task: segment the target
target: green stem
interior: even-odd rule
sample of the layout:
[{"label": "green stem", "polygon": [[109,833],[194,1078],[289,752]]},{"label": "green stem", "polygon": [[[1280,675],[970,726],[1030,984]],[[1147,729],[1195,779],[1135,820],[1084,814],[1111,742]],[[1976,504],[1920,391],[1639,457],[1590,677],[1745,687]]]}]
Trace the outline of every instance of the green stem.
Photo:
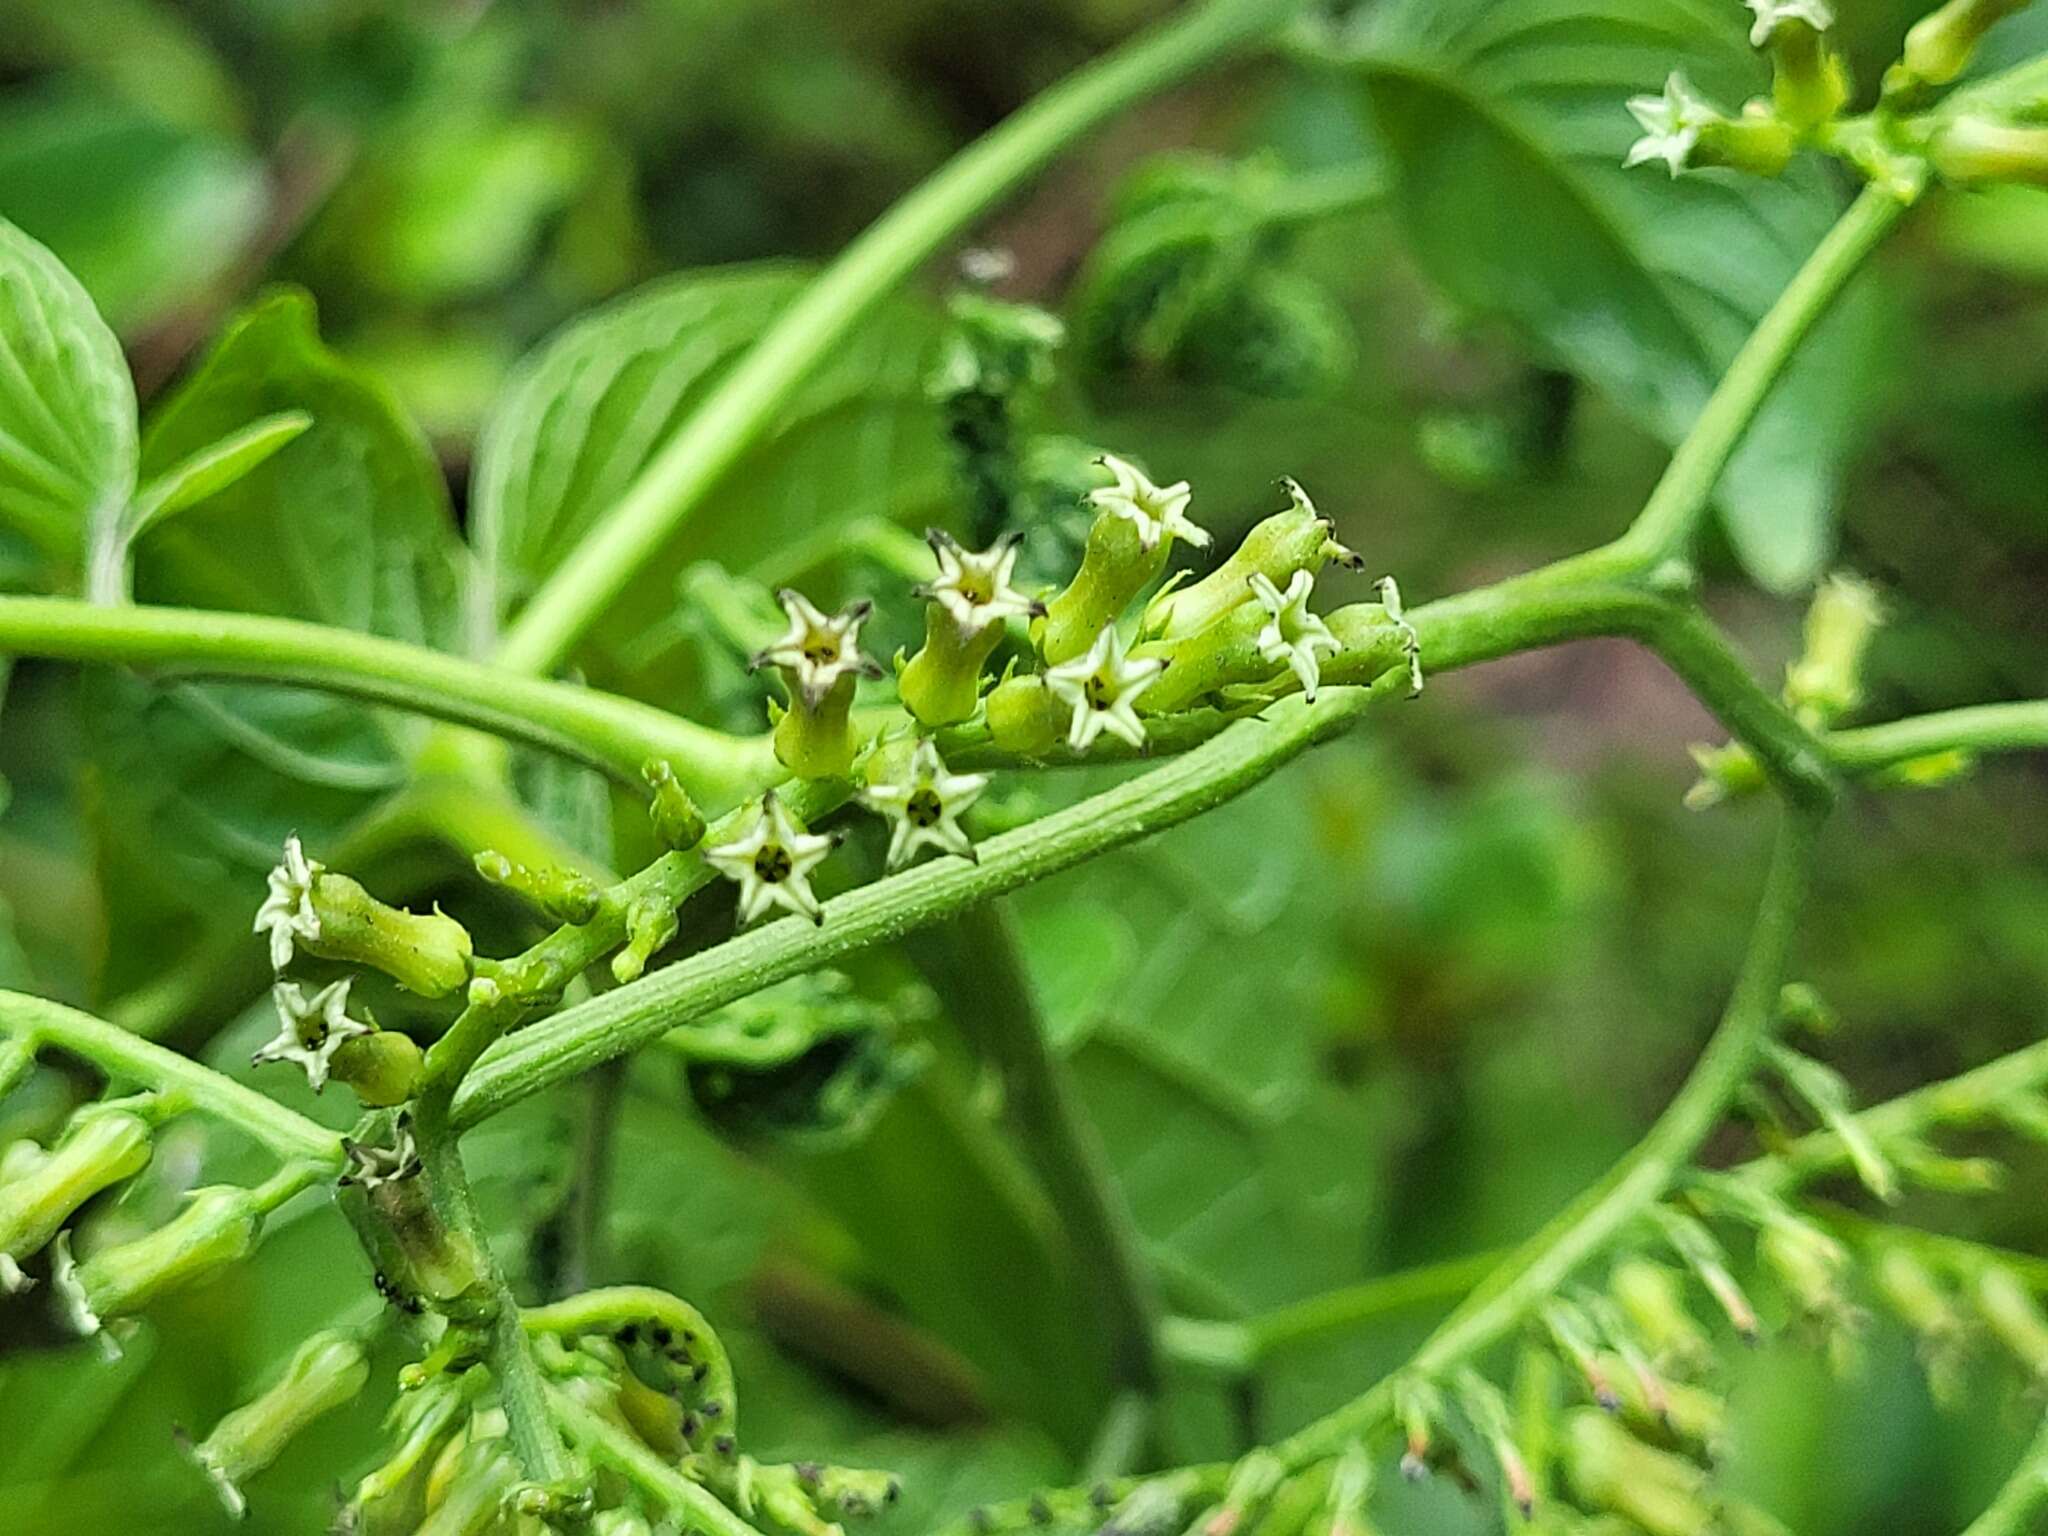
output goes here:
[{"label": "green stem", "polygon": [[108,1073],[178,1097],[184,1104],[237,1127],[284,1158],[332,1177],[343,1164],[341,1137],[214,1070],[65,1005],[21,993],[0,990],[0,1029],[26,1039],[38,1048],[51,1047],[77,1055]]},{"label": "green stem", "polygon": [[2043,1425],[2013,1474],[2000,1489],[1990,1505],[1967,1527],[1961,1536],[2023,1536],[2031,1527],[2031,1518],[2048,1500],[2048,1419],[2044,1419]]},{"label": "green stem", "polygon": [[577,759],[637,788],[640,766],[651,757],[667,758],[697,797],[714,805],[732,804],[778,775],[767,740],[730,737],[637,702],[570,684],[548,681],[354,630],[264,616],[149,606],[104,607],[57,598],[0,597],[0,653],[132,666],[160,673],[247,679],[310,687],[471,726]]},{"label": "green stem", "polygon": [[2048,750],[2048,700],[1979,705],[1932,713],[1877,725],[1836,731],[1826,739],[1827,751],[1840,770],[1851,775],[1868,774],[1922,757],[1952,751],[1974,754],[2009,751]]},{"label": "green stem", "polygon": [[590,1333],[612,1335],[629,1326],[666,1329],[689,1348],[694,1357],[708,1369],[700,1390],[704,1400],[718,1400],[723,1406],[723,1421],[731,1432],[737,1423],[738,1409],[735,1377],[722,1341],[705,1317],[694,1306],[671,1294],[651,1287],[626,1285],[584,1291],[556,1302],[525,1309],[520,1320],[527,1333],[572,1336]]},{"label": "green stem", "polygon": [[998,902],[968,907],[912,947],[912,955],[974,1050],[995,1067],[1002,1084],[1004,1109],[1072,1244],[1108,1332],[1110,1385],[1151,1397],[1159,1392],[1158,1323],[1161,1309],[1157,1288],[1097,1133],[1078,1107],[1064,1063],[1053,1053],[1009,917]]},{"label": "green stem", "polygon": [[1872,185],[1863,191],[1819,243],[1744,343],[1675,453],[1640,514],[1616,545],[1648,564],[1687,553],[1721,472],[1799,345],[1907,206],[1892,193]]},{"label": "green stem", "polygon": [[656,1454],[634,1435],[587,1407],[560,1389],[549,1389],[546,1405],[565,1434],[594,1461],[610,1467],[685,1520],[687,1529],[708,1536],[760,1536],[756,1531],[709,1491]]},{"label": "green stem", "polygon": [[[1410,1367],[1425,1376],[1437,1376],[1505,1337],[1539,1304],[1669,1190],[1750,1074],[1774,1018],[1799,912],[1806,892],[1819,817],[1787,806],[1749,948],[1722,1020],[1685,1083],[1646,1136],[1608,1175],[1521,1247],[1442,1324],[1416,1352]],[[1394,1403],[1390,1378],[1277,1446],[1278,1453],[1294,1467],[1334,1454],[1351,1440],[1385,1423]]]},{"label": "green stem", "polygon": [[1206,0],[1063,79],[947,163],[855,240],[770,327],[715,391],[649,461],[622,496],[538,590],[504,635],[497,660],[518,671],[544,674],[561,664],[582,632],[699,506],[724,474],[769,431],[794,391],[878,301],[985,210],[1072,143],[1121,111],[1275,31],[1297,10],[1302,0]]}]

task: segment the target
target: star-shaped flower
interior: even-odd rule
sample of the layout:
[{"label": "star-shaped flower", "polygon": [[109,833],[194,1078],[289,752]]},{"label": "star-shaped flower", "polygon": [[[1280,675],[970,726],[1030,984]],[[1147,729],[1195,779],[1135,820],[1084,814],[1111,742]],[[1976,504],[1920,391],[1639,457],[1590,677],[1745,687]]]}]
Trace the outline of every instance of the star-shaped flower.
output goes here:
[{"label": "star-shaped flower", "polygon": [[762,796],[759,815],[751,831],[736,841],[704,850],[703,859],[715,870],[740,884],[739,912],[742,923],[751,923],[775,905],[823,924],[822,908],[811,888],[809,877],[835,847],[835,838],[808,833],[771,790]]},{"label": "star-shaped flower", "polygon": [[977,635],[990,624],[1011,617],[1031,617],[1043,614],[1045,605],[1012,585],[1022,534],[1008,535],[982,553],[967,552],[950,534],[934,528],[925,535],[939,563],[939,575],[917,590],[917,594],[940,603],[955,621],[964,637]]},{"label": "star-shaped flower", "polygon": [[293,956],[295,939],[318,939],[321,926],[312,902],[312,883],[324,866],[307,858],[295,833],[286,838],[281,861],[267,876],[267,896],[256,913],[252,931],[259,934],[267,933],[274,971],[283,971]]},{"label": "star-shaped flower", "polygon": [[880,677],[882,669],[858,650],[858,632],[872,610],[872,603],[858,600],[829,618],[801,594],[786,588],[777,594],[789,623],[788,631],[754,656],[750,664],[753,668],[771,665],[784,669],[807,704],[815,706],[846,676]]},{"label": "star-shaped flower", "polygon": [[1269,663],[1285,661],[1301,683],[1306,700],[1313,702],[1320,682],[1320,653],[1333,654],[1342,647],[1323,620],[1308,609],[1314,579],[1307,569],[1296,570],[1283,593],[1263,572],[1253,572],[1248,581],[1270,618],[1255,639],[1261,655]]},{"label": "star-shaped flower", "polygon": [[281,1022],[279,1033],[252,1055],[252,1063],[259,1065],[274,1061],[294,1061],[302,1066],[315,1093],[322,1090],[328,1077],[332,1056],[344,1041],[374,1033],[374,1028],[349,1017],[345,1010],[351,981],[345,978],[323,987],[309,997],[297,982],[278,982],[273,988],[273,1000]]},{"label": "star-shaped flower", "polygon": [[863,802],[893,823],[886,865],[892,872],[907,865],[921,847],[930,846],[975,861],[973,845],[958,820],[979,797],[989,782],[986,775],[949,773],[934,743],[929,738],[919,741],[901,783],[872,785],[863,792]]},{"label": "star-shaped flower", "polygon": [[1096,462],[1115,476],[1115,485],[1092,491],[1087,500],[1093,505],[1132,522],[1136,526],[1142,547],[1148,551],[1156,547],[1163,536],[1176,536],[1198,548],[1206,548],[1211,543],[1210,535],[1185,516],[1192,497],[1189,482],[1183,481],[1162,487],[1154,484],[1140,469],[1113,455],[1103,455]]},{"label": "star-shaped flower", "polygon": [[1091,648],[1079,658],[1048,669],[1044,677],[1050,690],[1073,710],[1068,740],[1071,751],[1083,754],[1105,729],[1135,748],[1144,745],[1145,727],[1133,708],[1138,697],[1157,680],[1167,663],[1160,657],[1129,659],[1125,643],[1113,625],[1104,627]]},{"label": "star-shaped flower", "polygon": [[1749,33],[1752,47],[1762,48],[1767,44],[1779,25],[1788,21],[1802,21],[1818,33],[1829,30],[1835,17],[1827,0],[1744,0],[1756,16]]},{"label": "star-shaped flower", "polygon": [[1644,133],[1630,148],[1624,160],[1625,168],[1661,159],[1674,178],[1686,168],[1704,127],[1721,119],[1721,114],[1694,90],[1681,71],[1670,75],[1661,95],[1641,95],[1628,99],[1626,106]]}]

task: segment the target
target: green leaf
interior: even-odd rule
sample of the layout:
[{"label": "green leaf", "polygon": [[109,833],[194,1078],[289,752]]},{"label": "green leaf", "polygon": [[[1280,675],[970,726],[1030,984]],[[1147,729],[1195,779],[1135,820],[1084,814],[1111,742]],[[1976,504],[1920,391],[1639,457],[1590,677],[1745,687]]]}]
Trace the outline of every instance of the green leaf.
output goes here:
[{"label": "green leaf", "polygon": [[[1674,444],[1689,428],[1730,359],[1839,210],[1840,198],[1813,163],[1801,162],[1775,183],[1713,170],[1677,178],[1621,163],[1636,132],[1624,104],[1681,68],[1711,99],[1731,108],[1766,85],[1732,4],[1725,15],[1687,0],[1554,0],[1503,7],[1486,0],[1396,0],[1368,11],[1346,51],[1387,139],[1408,233],[1426,274],[1463,307],[1509,321],[1545,359],[1587,378],[1651,432]],[[1878,349],[1867,292],[1822,324],[1773,394],[1722,478],[1718,505],[1739,557],[1761,583],[1782,590],[1808,581],[1829,558],[1841,470],[1873,398]]]},{"label": "green leaf", "polygon": [[311,426],[312,418],[303,411],[287,411],[262,418],[191,455],[152,479],[138,494],[131,517],[132,533],[139,534],[155,523],[225,490]]},{"label": "green leaf", "polygon": [[[426,443],[379,382],[330,353],[319,340],[309,300],[285,292],[265,299],[234,320],[185,384],[153,415],[141,457],[152,482],[179,476],[256,421],[310,418],[310,424],[170,520],[160,521],[134,551],[137,600],[286,615],[450,649],[459,635],[458,545],[440,471]],[[186,683],[158,689],[121,674],[94,671],[83,679],[91,701],[94,809],[110,928],[107,991],[142,983],[166,946],[190,949],[215,932],[246,925],[282,837],[296,829],[319,858],[375,803],[406,780],[422,721],[309,692],[269,687]]]},{"label": "green leaf", "polygon": [[136,403],[121,348],[82,287],[49,251],[7,221],[0,220],[0,522],[27,538],[67,579],[82,561],[89,527],[117,518],[133,490],[137,471]]},{"label": "green leaf", "polygon": [[65,92],[17,93],[0,112],[0,210],[47,243],[73,269],[114,326],[127,335],[204,292],[242,255],[261,222],[266,199],[261,164],[243,145],[222,137],[179,129],[131,105]]},{"label": "green leaf", "polygon": [[[638,473],[808,280],[800,269],[775,265],[690,274],[656,284],[569,326],[522,364],[481,438],[472,492],[474,538],[494,592],[493,613],[505,620],[617,501]],[[677,575],[688,562],[709,557],[745,574],[779,550],[865,517],[922,523],[940,516],[951,484],[945,442],[923,384],[937,356],[942,328],[936,316],[904,300],[886,305],[801,387],[770,435],[741,457],[661,554],[607,611],[580,657],[602,682],[673,704],[689,697],[668,653],[649,654],[648,635],[670,633]],[[775,570],[772,580],[802,574]]]}]

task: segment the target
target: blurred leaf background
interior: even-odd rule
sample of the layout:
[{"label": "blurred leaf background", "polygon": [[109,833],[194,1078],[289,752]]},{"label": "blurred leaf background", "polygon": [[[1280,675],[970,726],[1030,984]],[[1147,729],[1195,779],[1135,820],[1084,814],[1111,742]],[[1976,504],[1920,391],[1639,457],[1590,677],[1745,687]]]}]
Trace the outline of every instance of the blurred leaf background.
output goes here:
[{"label": "blurred leaf background", "polygon": [[[0,0],[0,209],[76,271],[125,345],[144,402],[144,474],[262,412],[307,408],[315,427],[141,562],[138,596],[304,614],[460,647],[512,610],[610,491],[818,263],[976,132],[1159,12],[1148,0]],[[1415,602],[1585,546],[1626,523],[1718,370],[1841,197],[1819,170],[1762,189],[1618,171],[1626,94],[1656,86],[1676,53],[1724,100],[1756,84],[1733,3],[1380,0],[1349,16],[1335,63],[1241,66],[1152,102],[1069,155],[976,235],[1014,260],[996,291],[1061,313],[1073,340],[1027,426],[1045,463],[1075,443],[1117,446],[1197,485],[1196,515],[1228,540],[1294,475]],[[1421,701],[1200,823],[1032,890],[1015,903],[1035,988],[1176,1312],[1226,1318],[1526,1234],[1629,1145],[1683,1072],[1720,1002],[1759,876],[1757,813],[1678,809],[1704,716],[1652,660],[1600,642],[1439,680]],[[471,1138],[471,1158],[522,1283],[641,1279],[693,1297],[732,1339],[756,1453],[888,1464],[909,1484],[898,1530],[1075,1472],[1109,1395],[1085,1288],[944,1008],[900,954],[856,966],[853,986],[893,1021],[894,1059],[827,1123],[796,1125],[758,1097],[726,1100],[655,1051],[612,1080],[531,1104]],[[1835,559],[1881,581],[1895,617],[1873,659],[1871,717],[2048,690],[2048,192],[1940,197],[1889,248],[1784,385],[1725,486],[1708,591],[1766,675],[1797,643],[1797,590]],[[283,832],[359,837],[381,893],[445,903],[508,948],[519,924],[432,847],[378,843],[361,822],[409,743],[409,724],[274,690],[175,688],[22,665],[0,711],[0,981],[99,1007],[240,1072],[265,1028],[247,913]],[[2015,762],[1940,794],[1861,800],[1835,826],[1801,964],[1847,1021],[1826,1051],[1872,1100],[2037,1038],[2048,1015],[2048,780]],[[739,729],[758,723],[761,693],[737,674],[733,622],[676,600],[704,570],[899,595],[905,579],[842,539],[861,519],[965,524],[971,495],[925,382],[942,351],[944,263],[876,317],[577,657],[592,679]],[[170,1425],[210,1423],[308,1326],[364,1309],[368,1273],[343,1225],[317,1206],[283,1227],[245,1271],[160,1313],[121,1362],[99,1363],[27,1304],[0,1317],[0,1508],[42,1532],[220,1529],[209,1495],[168,1452]],[[1739,1365],[1729,1482],[1803,1534],[1953,1531],[1996,1485],[2028,1424],[2017,1384],[1986,1367],[1955,1409],[1936,1411],[1900,1337],[1878,1324],[1846,1380],[1788,1334]],[[1214,1456],[1334,1405],[1398,1361],[1430,1320],[1426,1307],[1274,1362],[1250,1395],[1176,1372],[1163,1436],[1175,1460]],[[328,1423],[257,1486],[252,1532],[317,1530],[375,1442],[369,1406]],[[2001,1200],[1920,1200],[1902,1216],[2040,1253],[2040,1155]],[[626,853],[600,786],[548,764],[521,762],[528,803],[593,857]],[[573,1148],[594,1102],[616,1102],[616,1173],[594,1239],[571,1234]],[[1860,79],[1872,82],[1916,8],[1874,0],[1841,18]],[[550,379],[588,378],[578,344],[616,373],[583,426],[546,417]],[[1400,1507],[1413,1531],[1484,1529],[1465,1502],[1429,1489]],[[991,812],[1021,818],[1084,784],[1005,781]],[[59,1108],[55,1088],[0,1109],[4,1138],[33,1131]],[[519,361],[561,324],[659,279],[532,363]],[[572,476],[535,447],[553,430],[602,447]],[[1289,189],[1346,187],[1335,216],[1291,217]],[[0,541],[0,590],[38,585],[33,554]],[[1142,183],[1133,169],[1187,148],[1220,158]],[[2038,13],[1996,39],[2012,56],[2048,45]],[[467,577],[458,529],[483,552],[489,580]]]}]

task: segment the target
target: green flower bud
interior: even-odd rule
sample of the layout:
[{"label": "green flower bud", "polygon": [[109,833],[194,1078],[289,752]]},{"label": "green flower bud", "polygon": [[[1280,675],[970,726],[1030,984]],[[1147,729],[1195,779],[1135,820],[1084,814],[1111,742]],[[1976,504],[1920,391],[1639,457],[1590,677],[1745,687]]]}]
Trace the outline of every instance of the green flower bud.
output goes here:
[{"label": "green flower bud", "polygon": [[461,1428],[478,1380],[461,1381],[442,1378],[417,1389],[400,1393],[386,1424],[398,1432],[398,1443],[384,1463],[359,1481],[346,1510],[354,1524],[346,1528],[371,1536],[410,1536],[424,1514],[425,1487],[433,1462]]},{"label": "green flower bud", "polygon": [[337,1047],[331,1059],[331,1075],[351,1088],[364,1105],[375,1108],[392,1107],[409,1101],[417,1092],[424,1073],[424,1053],[416,1042],[400,1030],[379,1030],[368,1035],[350,1038]]},{"label": "green flower bud", "polygon": [[1290,499],[1289,507],[1255,524],[1225,562],[1197,582],[1160,593],[1146,609],[1141,631],[1149,637],[1169,641],[1196,633],[1223,615],[1254,600],[1250,577],[1261,574],[1277,588],[1285,588],[1298,570],[1314,574],[1332,560],[1352,570],[1363,569],[1361,557],[1334,540],[1334,524],[1318,512],[1297,482],[1286,477],[1280,482]]},{"label": "green flower bud", "polygon": [[325,870],[314,877],[310,901],[319,923],[318,934],[300,939],[307,951],[324,958],[367,965],[388,975],[419,996],[433,998],[446,996],[462,988],[469,979],[472,948],[470,936],[460,923],[442,913],[421,914],[384,904],[352,878]]},{"label": "green flower bud", "polygon": [[1686,791],[1682,802],[1688,810],[1706,810],[1732,799],[1742,798],[1761,791],[1768,782],[1761,764],[1747,747],[1738,741],[1717,745],[1693,743],[1687,747],[1701,776]]},{"label": "green flower bud", "polygon": [[1692,1536],[1721,1527],[1705,1473],[1691,1462],[1643,1443],[1605,1414],[1580,1408],[1567,1416],[1563,1438],[1564,1464],[1576,1494],[1584,1503],[1625,1516],[1652,1536]]},{"label": "green flower bud", "polygon": [[671,850],[682,851],[697,846],[707,831],[706,819],[679,781],[671,764],[662,759],[651,759],[642,765],[642,775],[651,793],[650,815],[657,840]]},{"label": "green flower bud", "polygon": [[81,1110],[56,1146],[33,1164],[20,1157],[21,1175],[0,1186],[0,1292],[17,1292],[26,1284],[18,1263],[46,1246],[75,1211],[94,1195],[142,1170],[151,1158],[151,1123],[132,1108],[109,1106]]},{"label": "green flower bud", "polygon": [[138,1239],[98,1251],[80,1265],[71,1263],[67,1235],[58,1236],[58,1258],[53,1282],[77,1331],[83,1336],[99,1333],[105,1321],[135,1314],[160,1295],[212,1275],[253,1253],[263,1220],[261,1208],[251,1192],[235,1186],[213,1186],[192,1191],[183,1209],[163,1226]]},{"label": "green flower bud", "polygon": [[1164,570],[1168,555],[1168,540],[1162,539],[1147,547],[1137,527],[1127,519],[1104,510],[1091,525],[1079,570],[1067,588],[1045,604],[1045,615],[1033,624],[1032,637],[1043,659],[1050,664],[1062,663],[1084,654],[1095,641]]},{"label": "green flower bud", "polygon": [[1904,1324],[1924,1339],[1952,1341],[1967,1331],[1963,1317],[1950,1290],[1902,1243],[1892,1243],[1884,1247],[1873,1269],[1878,1290]]},{"label": "green flower bud", "polygon": [[1167,1481],[1156,1479],[1138,1485],[1118,1503],[1109,1518],[1100,1528],[1099,1536],[1166,1536],[1178,1526],[1182,1513],[1182,1497]]},{"label": "green flower bud", "polygon": [[1766,1223],[1758,1234],[1757,1253],[1762,1265],[1773,1273],[1805,1313],[1813,1317],[1841,1320],[1846,1309],[1840,1282],[1849,1257],[1840,1243],[1817,1227],[1798,1218],[1784,1217]]},{"label": "green flower bud", "polygon": [[1445,1404],[1440,1388],[1425,1378],[1410,1372],[1397,1377],[1393,1389],[1395,1417],[1401,1427],[1405,1443],[1400,1465],[1403,1476],[1411,1481],[1418,1481],[1427,1474],[1435,1430],[1444,1416]]},{"label": "green flower bud", "polygon": [[511,890],[558,922],[579,925],[589,922],[598,912],[601,893],[595,882],[573,871],[550,868],[533,869],[518,863],[497,851],[487,850],[476,855],[474,862],[479,875],[488,882]]},{"label": "green flower bud", "polygon": [[469,1440],[456,1456],[442,1496],[432,1502],[428,1516],[419,1526],[414,1536],[483,1536],[500,1531],[507,1499],[520,1480],[520,1467],[505,1437]]},{"label": "green flower bud", "polygon": [[246,1514],[247,1504],[241,1485],[274,1462],[291,1440],[318,1417],[353,1400],[369,1378],[369,1364],[362,1342],[346,1332],[330,1331],[312,1335],[299,1346],[279,1379],[255,1399],[222,1418],[205,1440],[188,1450],[213,1483],[229,1514],[238,1519]]},{"label": "green flower bud", "polygon": [[1063,715],[1040,674],[1010,677],[990,692],[986,702],[986,717],[993,743],[1005,752],[1028,758],[1040,756],[1050,751],[1060,735]]},{"label": "green flower bud", "polygon": [[1885,615],[1875,589],[1858,578],[1835,574],[1821,583],[1809,608],[1804,627],[1805,648],[1801,657],[1787,668],[1784,701],[1810,728],[1828,727],[1861,703],[1860,672],[1870,642]]},{"label": "green flower bud", "polygon": [[1534,1517],[1536,1487],[1519,1448],[1514,1442],[1507,1405],[1499,1390],[1472,1369],[1460,1370],[1456,1384],[1459,1401],[1480,1437],[1488,1444],[1500,1469],[1505,1493],[1525,1520]]},{"label": "green flower bud", "polygon": [[1962,116],[1946,122],[1935,135],[1928,149],[1934,171],[1952,184],[1967,185],[2006,182],[2048,187],[2048,127],[2008,123],[1975,116]]},{"label": "green flower bud", "polygon": [[2030,0],[1953,0],[1917,22],[1906,34],[1900,59],[1888,71],[1883,84],[1883,101],[1894,109],[1905,107],[1924,97],[1930,90],[1954,82],[1969,65],[1982,38],[1996,22],[2024,7]]},{"label": "green flower bud", "polygon": [[1681,1277],[1666,1266],[1642,1259],[1629,1259],[1617,1265],[1609,1281],[1615,1303],[1657,1362],[1686,1366],[1711,1358],[1711,1345],[1686,1305]]},{"label": "green flower bud", "polygon": [[651,957],[675,937],[679,929],[679,918],[673,902],[659,892],[648,892],[628,907],[625,917],[627,940],[625,946],[612,958],[611,971],[621,985],[636,980],[643,974]]}]

